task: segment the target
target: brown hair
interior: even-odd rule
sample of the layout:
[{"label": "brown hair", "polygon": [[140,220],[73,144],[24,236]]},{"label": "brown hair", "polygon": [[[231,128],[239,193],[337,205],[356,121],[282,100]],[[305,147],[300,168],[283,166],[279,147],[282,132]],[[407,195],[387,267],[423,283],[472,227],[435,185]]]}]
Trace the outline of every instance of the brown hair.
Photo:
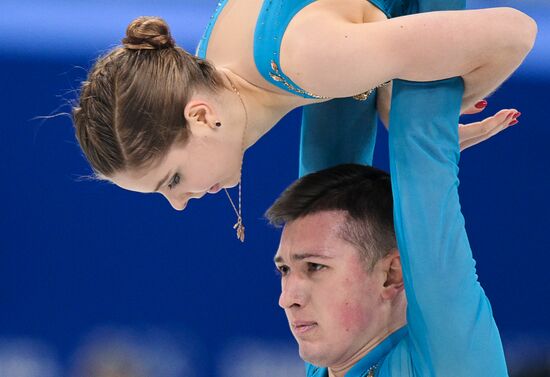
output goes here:
[{"label": "brown hair", "polygon": [[129,169],[148,167],[162,158],[175,142],[187,142],[189,135],[183,109],[194,89],[201,88],[215,91],[223,86],[222,79],[211,64],[188,53],[176,45],[164,20],[157,17],[139,17],[130,23],[126,31],[126,36],[122,41],[123,45],[112,50],[97,61],[88,74],[87,81],[83,82],[78,105],[73,108],[73,118],[77,140],[96,174],[108,177],[117,172]]},{"label": "brown hair", "polygon": [[396,249],[397,245],[393,222],[393,202],[390,177],[386,172],[372,167],[354,164],[344,164],[304,176],[287,188],[266,212],[265,216],[274,226],[280,226],[306,216],[324,211],[343,211],[346,215],[346,220],[341,226],[340,233],[341,237],[356,247],[369,267],[372,268],[376,262],[388,254],[392,249]]}]

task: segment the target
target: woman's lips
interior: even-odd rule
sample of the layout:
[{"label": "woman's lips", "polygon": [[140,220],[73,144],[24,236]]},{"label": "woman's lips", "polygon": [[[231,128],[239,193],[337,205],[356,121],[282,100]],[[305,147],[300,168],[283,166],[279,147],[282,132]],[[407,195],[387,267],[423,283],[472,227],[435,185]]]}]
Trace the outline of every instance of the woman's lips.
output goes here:
[{"label": "woman's lips", "polygon": [[214,194],[220,191],[221,190],[221,186],[220,183],[217,183],[211,187],[208,191],[208,193],[213,194]]}]

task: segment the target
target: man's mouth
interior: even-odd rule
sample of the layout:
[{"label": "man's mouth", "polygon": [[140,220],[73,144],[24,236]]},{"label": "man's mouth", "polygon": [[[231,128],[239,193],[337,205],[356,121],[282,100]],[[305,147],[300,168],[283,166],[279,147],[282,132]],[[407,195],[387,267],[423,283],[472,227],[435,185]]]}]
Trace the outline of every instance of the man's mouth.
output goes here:
[{"label": "man's mouth", "polygon": [[318,324],[316,322],[310,321],[296,321],[292,322],[292,328],[294,333],[297,334],[304,334],[316,328]]}]

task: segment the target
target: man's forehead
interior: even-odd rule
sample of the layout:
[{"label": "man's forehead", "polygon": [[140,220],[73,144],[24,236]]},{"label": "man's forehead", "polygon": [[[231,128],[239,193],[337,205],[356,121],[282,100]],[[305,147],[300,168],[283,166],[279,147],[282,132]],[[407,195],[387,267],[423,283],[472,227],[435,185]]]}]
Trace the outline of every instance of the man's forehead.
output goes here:
[{"label": "man's forehead", "polygon": [[337,250],[334,246],[341,242],[340,233],[340,227],[345,218],[344,212],[338,211],[323,211],[300,218],[286,224],[283,229],[278,249],[274,258],[275,261],[288,259],[297,260],[304,259],[308,257],[331,258]]},{"label": "man's forehead", "polygon": [[332,210],[328,211],[321,211],[301,217],[285,224],[282,234],[296,232],[309,234],[310,233],[319,234],[321,231],[326,234],[333,233],[339,230],[341,226],[346,220],[346,215],[345,211]]},{"label": "man's forehead", "polygon": [[[291,261],[300,261],[312,258],[321,259],[332,259],[335,257],[329,253],[322,251],[317,252],[313,251],[305,251],[303,252],[294,252],[289,254],[291,255],[287,258]],[[277,253],[274,258],[274,262],[277,263],[285,262],[286,261],[285,257],[281,254]]]}]

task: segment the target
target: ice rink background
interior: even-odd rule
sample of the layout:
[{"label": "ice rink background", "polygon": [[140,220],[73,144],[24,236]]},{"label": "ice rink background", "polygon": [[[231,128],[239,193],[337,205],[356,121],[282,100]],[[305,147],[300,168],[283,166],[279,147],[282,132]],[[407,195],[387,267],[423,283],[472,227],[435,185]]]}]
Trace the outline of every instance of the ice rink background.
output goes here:
[{"label": "ice rink background", "polygon": [[[91,172],[75,141],[69,118],[60,117],[45,121],[37,117],[69,111],[66,101],[71,100],[96,56],[119,43],[128,22],[140,15],[160,15],[168,21],[177,42],[192,52],[214,8],[215,1],[101,1],[87,2],[4,0],[0,4],[0,107],[1,111],[0,144],[0,368],[0,377],[115,376],[196,377],[219,376],[302,376],[304,371],[282,312],[277,305],[279,286],[272,261],[280,233],[268,227],[261,215],[279,193],[297,176],[299,112],[292,113],[246,154],[243,178],[244,215],[247,227],[247,242],[242,246],[233,235],[234,214],[222,193],[192,202],[184,213],[175,212],[161,196],[129,193],[108,184],[81,180]],[[549,111],[550,93],[550,1],[488,1],[469,1],[469,7],[512,6],[529,13],[539,24],[539,41],[523,66],[489,101],[488,113],[515,106],[523,113],[519,124],[480,146],[463,152],[461,164],[461,199],[481,281],[493,305],[513,376],[536,376],[525,371],[534,365],[550,364],[550,243],[548,239],[550,204]],[[387,134],[380,130],[375,165],[387,169]]]}]

